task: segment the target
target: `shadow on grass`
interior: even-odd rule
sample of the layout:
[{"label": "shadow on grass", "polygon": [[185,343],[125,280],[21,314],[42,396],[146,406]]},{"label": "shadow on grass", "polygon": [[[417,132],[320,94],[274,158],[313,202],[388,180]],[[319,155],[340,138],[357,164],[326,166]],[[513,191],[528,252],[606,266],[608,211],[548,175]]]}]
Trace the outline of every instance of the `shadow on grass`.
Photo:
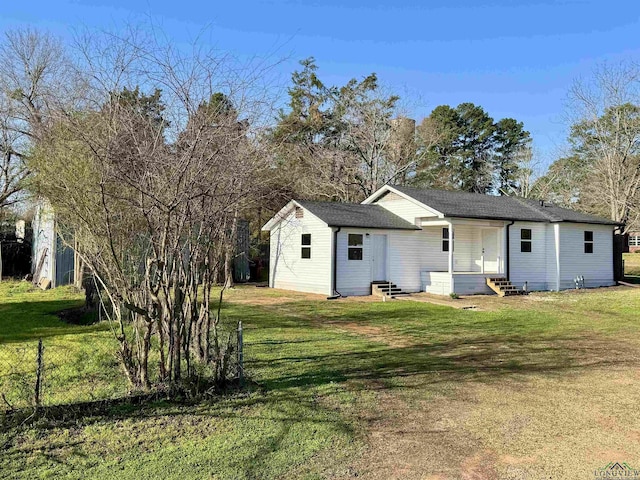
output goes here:
[{"label": "shadow on grass", "polygon": [[[256,372],[260,382],[269,390],[321,387],[330,383],[353,381],[392,387],[400,380],[415,376],[420,384],[436,384],[441,382],[492,381],[511,375],[518,379],[528,375],[555,376],[589,369],[636,363],[637,348],[615,338],[608,338],[593,332],[568,329],[553,315],[532,316],[531,312],[467,312],[445,307],[409,303],[386,305],[381,303],[361,305],[333,303],[323,313],[317,314],[317,304],[300,302],[295,304],[229,309],[230,316],[243,318],[247,326],[245,358],[247,371]],[[269,336],[272,329],[287,339],[272,340],[261,338]],[[356,331],[339,331],[341,324],[356,325]],[[375,327],[381,331],[372,338],[367,336],[366,329]],[[362,327],[363,334],[357,333],[357,327]]]},{"label": "shadow on grass", "polygon": [[[54,409],[35,426],[39,429],[50,429],[73,424],[109,423],[119,419],[133,418],[137,419],[199,415],[220,418],[244,418],[251,407],[268,407],[269,415],[260,418],[261,409],[251,410],[252,418],[282,422],[285,430],[258,447],[257,454],[276,450],[292,424],[302,422],[334,422],[341,428],[350,428],[340,417],[316,401],[319,393],[387,388],[441,388],[440,383],[490,382],[505,379],[519,381],[531,376],[557,376],[599,368],[632,364],[636,361],[636,350],[622,342],[600,336],[594,332],[568,333],[559,327],[558,319],[548,315],[533,318],[531,313],[498,312],[480,313],[415,303],[370,304],[313,302],[306,301],[264,306],[225,303],[224,314],[230,325],[241,319],[245,326],[245,368],[260,385],[260,389],[253,388],[251,394],[231,394],[193,405],[166,402],[126,403],[97,408],[72,408],[69,414],[53,415]],[[389,327],[382,332],[390,338],[389,344],[384,343],[385,337],[372,339],[363,334],[340,331],[341,322],[366,326]],[[58,320],[60,331],[87,331],[87,327],[69,326]],[[392,337],[402,337],[407,344],[394,345]],[[293,404],[299,408],[295,411],[286,406]]]},{"label": "shadow on grass", "polygon": [[[419,377],[422,383],[434,384],[442,382],[491,381],[510,375],[556,375],[588,369],[630,364],[634,362],[631,351],[624,355],[619,344],[607,341],[597,344],[578,346],[585,339],[577,338],[558,339],[552,343],[519,337],[505,338],[486,337],[469,340],[419,344],[399,347],[380,346],[328,354],[287,356],[278,359],[252,360],[247,363],[247,369],[265,372],[262,381],[267,389],[281,389],[317,387],[334,382],[343,382],[351,380],[379,383],[409,377]],[[279,375],[269,375],[269,371],[277,371]]]},{"label": "shadow on grass", "polygon": [[108,326],[104,324],[98,324],[90,322],[88,317],[86,324],[73,324],[62,321],[58,315],[60,312],[71,311],[82,305],[82,301],[70,299],[63,299],[59,300],[30,300],[22,302],[0,303],[0,344],[35,341],[42,338],[66,335],[83,334],[107,330]]}]

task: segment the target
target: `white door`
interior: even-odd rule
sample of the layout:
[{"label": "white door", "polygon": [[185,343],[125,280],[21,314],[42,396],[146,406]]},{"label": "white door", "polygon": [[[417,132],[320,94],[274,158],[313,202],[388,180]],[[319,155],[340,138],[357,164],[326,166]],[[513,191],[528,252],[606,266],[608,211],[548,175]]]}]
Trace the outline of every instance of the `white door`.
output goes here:
[{"label": "white door", "polygon": [[381,281],[388,280],[386,267],[387,263],[387,236],[383,235],[375,234],[371,236],[372,240],[371,254],[372,270],[372,281]]},{"label": "white door", "polygon": [[482,254],[484,258],[484,273],[498,273],[498,230],[494,229],[482,229]]}]

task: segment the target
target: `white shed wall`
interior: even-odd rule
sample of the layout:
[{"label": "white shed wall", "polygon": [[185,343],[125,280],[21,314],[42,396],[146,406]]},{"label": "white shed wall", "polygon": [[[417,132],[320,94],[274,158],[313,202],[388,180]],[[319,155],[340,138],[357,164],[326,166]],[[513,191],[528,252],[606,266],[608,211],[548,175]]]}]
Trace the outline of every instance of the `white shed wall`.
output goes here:
[{"label": "white shed wall", "polygon": [[[293,211],[276,226],[270,233],[270,270],[269,281],[270,287],[298,291],[331,295],[332,261],[332,229],[319,219],[305,209],[303,218],[296,218]],[[311,258],[307,259],[301,258],[301,236],[304,232],[311,234]]]},{"label": "white shed wall", "polygon": [[33,223],[33,231],[34,241],[32,265],[34,276],[38,266],[44,256],[44,261],[37,281],[43,278],[53,281],[54,275],[55,249],[55,216],[48,202],[42,202],[37,205]]}]

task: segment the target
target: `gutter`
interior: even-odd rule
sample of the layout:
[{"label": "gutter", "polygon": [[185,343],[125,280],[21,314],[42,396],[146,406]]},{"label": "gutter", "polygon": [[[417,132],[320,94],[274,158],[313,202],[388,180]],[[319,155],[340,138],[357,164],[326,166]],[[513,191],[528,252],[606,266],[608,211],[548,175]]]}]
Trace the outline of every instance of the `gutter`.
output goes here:
[{"label": "gutter", "polygon": [[341,293],[337,291],[337,252],[338,234],[341,230],[342,227],[338,227],[334,231],[333,254],[333,261],[332,265],[333,269],[332,278],[332,289],[331,287],[332,295],[328,297],[327,296],[327,300],[332,300],[343,297]]},{"label": "gutter", "polygon": [[511,222],[506,225],[506,249],[505,264],[506,280],[510,280],[510,228],[515,222],[515,220],[511,220]]}]

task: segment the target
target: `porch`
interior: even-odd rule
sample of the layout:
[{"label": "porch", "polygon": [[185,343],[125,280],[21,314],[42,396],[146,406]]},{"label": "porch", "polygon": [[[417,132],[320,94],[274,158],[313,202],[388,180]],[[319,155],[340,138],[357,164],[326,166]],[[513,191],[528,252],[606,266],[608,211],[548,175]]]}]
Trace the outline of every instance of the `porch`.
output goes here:
[{"label": "porch", "polygon": [[421,289],[428,293],[447,295],[452,293],[465,294],[489,294],[494,292],[487,284],[487,279],[505,276],[506,227],[505,222],[459,219],[425,219],[421,222],[423,230],[431,237],[439,235],[440,239],[442,255],[446,257],[447,270],[438,267],[444,266],[444,262],[434,262],[434,268],[423,268],[421,272]]}]

